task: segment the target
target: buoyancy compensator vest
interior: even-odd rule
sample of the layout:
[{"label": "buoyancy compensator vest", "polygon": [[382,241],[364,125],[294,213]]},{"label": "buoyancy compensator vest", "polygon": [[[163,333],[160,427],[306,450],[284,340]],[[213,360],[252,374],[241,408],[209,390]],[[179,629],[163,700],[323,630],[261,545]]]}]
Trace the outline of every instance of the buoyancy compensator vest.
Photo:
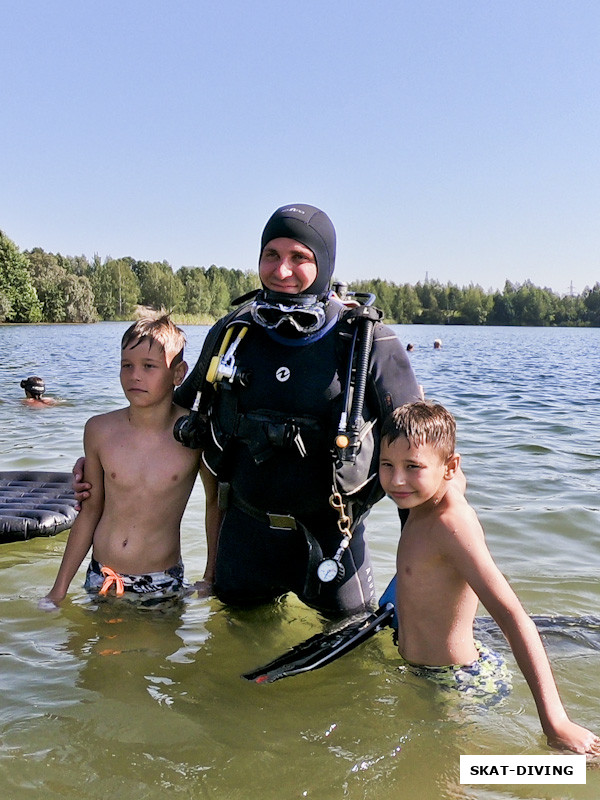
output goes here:
[{"label": "buoyancy compensator vest", "polygon": [[377,478],[379,422],[387,410],[368,380],[374,326],[382,314],[370,304],[348,308],[337,300],[327,302],[328,323],[322,333],[287,339],[275,331],[262,330],[252,318],[249,301],[219,321],[209,332],[198,362],[176,396],[176,402],[193,408],[192,414],[177,422],[174,433],[181,443],[204,447],[203,461],[220,481],[232,482],[235,492],[244,494],[248,501],[258,505],[275,482],[280,485],[284,476],[292,491],[277,490],[276,496],[284,512],[321,509],[333,491],[341,495],[350,514],[352,528],[382,495]]}]

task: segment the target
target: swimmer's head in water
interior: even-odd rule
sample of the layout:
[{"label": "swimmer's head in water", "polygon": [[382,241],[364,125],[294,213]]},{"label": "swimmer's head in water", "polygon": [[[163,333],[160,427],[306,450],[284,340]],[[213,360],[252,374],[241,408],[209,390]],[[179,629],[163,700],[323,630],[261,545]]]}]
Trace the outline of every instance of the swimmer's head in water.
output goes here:
[{"label": "swimmer's head in water", "polygon": [[292,239],[309,248],[314,254],[317,267],[317,275],[313,283],[302,292],[303,295],[314,295],[322,300],[328,293],[335,266],[336,236],[333,224],[325,213],[314,206],[302,204],[293,204],[277,209],[269,219],[264,229],[261,240],[261,256],[269,241],[282,237]]},{"label": "swimmer's head in water", "polygon": [[37,376],[31,376],[20,382],[20,387],[24,389],[27,396],[36,399],[41,398],[45,391],[45,384],[42,378]]}]

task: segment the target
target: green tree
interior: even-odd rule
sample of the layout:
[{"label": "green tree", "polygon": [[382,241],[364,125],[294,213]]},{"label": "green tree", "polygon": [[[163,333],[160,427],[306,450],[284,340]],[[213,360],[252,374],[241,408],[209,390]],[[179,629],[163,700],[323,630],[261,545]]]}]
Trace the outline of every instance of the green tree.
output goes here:
[{"label": "green tree", "polygon": [[394,322],[398,322],[395,310],[398,287],[393,283],[378,278],[373,280],[353,282],[349,284],[348,290],[361,293],[372,293],[375,297],[375,305],[382,311],[384,319]]},{"label": "green tree", "polygon": [[47,322],[92,322],[98,319],[92,288],[88,277],[72,272],[73,263],[69,258],[44,252],[41,248],[36,248],[26,253],[29,268],[42,308],[43,320]]},{"label": "green tree", "polygon": [[89,279],[85,276],[80,276],[67,272],[61,281],[61,289],[64,300],[65,322],[76,323],[89,323],[98,321],[99,316],[95,306],[94,295]]},{"label": "green tree", "polygon": [[585,318],[588,323],[593,326],[600,326],[600,283],[597,281],[592,289],[586,288],[583,293],[583,304],[585,308]]},{"label": "green tree", "polygon": [[173,273],[172,267],[166,261],[162,262],[136,262],[131,266],[140,283],[140,302],[144,305],[157,309],[165,308],[169,311],[178,310],[184,310],[182,306],[185,294],[184,288],[179,276]]},{"label": "green tree", "polygon": [[395,284],[377,278],[373,283],[374,293],[376,297],[376,304],[383,312],[384,319],[390,320],[394,319],[393,309],[396,296],[397,288]]},{"label": "green tree", "polygon": [[184,306],[185,290],[183,285],[178,275],[171,270],[163,275],[162,285],[163,307],[170,311],[182,311]]},{"label": "green tree", "polygon": [[566,295],[557,301],[557,305],[555,317],[555,323],[559,326],[575,326],[584,324],[585,316],[585,306],[582,296]]},{"label": "green tree", "polygon": [[506,280],[503,293],[495,292],[492,299],[492,308],[488,319],[488,323],[494,325],[511,325],[515,324],[515,310],[513,300],[515,288],[511,282]]},{"label": "green tree", "polygon": [[486,322],[493,303],[492,299],[481,287],[472,285],[462,291],[462,297],[459,302],[457,318],[462,324],[477,325],[484,325]]},{"label": "green tree", "polygon": [[75,275],[82,276],[86,276],[89,278],[91,267],[90,263],[84,255],[78,256],[59,256],[60,262],[63,265],[67,271]]},{"label": "green tree", "polygon": [[209,289],[209,284],[204,269],[199,267],[182,267],[177,273],[181,281],[184,288],[184,296],[182,301],[183,311],[188,314],[209,316],[211,304],[211,297]]},{"label": "green tree", "polygon": [[422,311],[418,321],[424,324],[437,324],[445,322],[445,315],[444,310],[439,307],[436,289],[438,288],[439,284],[428,281],[424,283],[418,282],[415,287],[415,289],[422,307]]},{"label": "green tree", "polygon": [[219,269],[225,281],[231,298],[234,299],[243,295],[260,287],[260,281],[257,272],[251,271],[244,272],[238,269],[226,269],[222,267]]},{"label": "green tree", "polygon": [[95,299],[95,304],[102,319],[126,319],[130,318],[139,300],[140,294],[139,282],[127,259],[108,259],[101,265],[95,258],[91,278],[91,283]]},{"label": "green tree", "polygon": [[224,315],[228,310],[232,299],[227,284],[227,282],[223,275],[223,269],[211,264],[206,273],[211,300],[210,311],[211,315],[218,318]]},{"label": "green tree", "polygon": [[17,246],[0,230],[0,321],[17,322],[39,322],[42,318],[42,311],[33,282],[28,270],[28,262],[26,256],[20,252]]},{"label": "green tree", "polygon": [[414,322],[420,315],[422,308],[417,294],[414,288],[408,284],[403,284],[397,288],[391,308],[391,317],[397,324],[409,324]]},{"label": "green tree", "polygon": [[554,301],[551,291],[534,286],[529,280],[517,288],[512,299],[517,324],[528,326],[547,326],[554,323]]}]

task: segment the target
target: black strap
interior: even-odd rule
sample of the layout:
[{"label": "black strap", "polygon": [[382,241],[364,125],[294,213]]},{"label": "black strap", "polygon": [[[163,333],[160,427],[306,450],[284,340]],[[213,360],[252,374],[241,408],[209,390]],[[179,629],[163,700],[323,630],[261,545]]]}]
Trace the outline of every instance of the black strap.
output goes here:
[{"label": "black strap", "polygon": [[321,546],[315,537],[302,522],[292,515],[261,511],[236,494],[229,487],[227,491],[228,506],[236,508],[245,514],[268,526],[271,530],[297,530],[304,535],[308,550],[308,557],[304,589],[303,593],[306,598],[312,599],[318,596],[321,585],[317,575],[317,567],[323,559],[323,554]]},{"label": "black strap", "polygon": [[195,400],[197,392],[204,390],[206,375],[213,356],[217,351],[226,329],[229,325],[234,323],[246,313],[246,307],[244,306],[230,312],[225,316],[217,321],[210,329],[207,335],[197,362],[183,384],[175,390],[174,401],[185,408],[191,408]]}]

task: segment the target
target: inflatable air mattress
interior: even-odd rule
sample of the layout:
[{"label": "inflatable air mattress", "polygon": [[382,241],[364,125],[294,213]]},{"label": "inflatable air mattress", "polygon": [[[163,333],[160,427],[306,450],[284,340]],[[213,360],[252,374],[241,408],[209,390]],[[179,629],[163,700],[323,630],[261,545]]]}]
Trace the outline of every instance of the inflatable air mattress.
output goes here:
[{"label": "inflatable air mattress", "polygon": [[15,472],[0,472],[0,543],[5,542],[24,540],[40,536],[52,536],[66,529],[70,528],[77,515],[75,508],[76,502],[71,486],[72,475],[68,473],[13,471]]}]

